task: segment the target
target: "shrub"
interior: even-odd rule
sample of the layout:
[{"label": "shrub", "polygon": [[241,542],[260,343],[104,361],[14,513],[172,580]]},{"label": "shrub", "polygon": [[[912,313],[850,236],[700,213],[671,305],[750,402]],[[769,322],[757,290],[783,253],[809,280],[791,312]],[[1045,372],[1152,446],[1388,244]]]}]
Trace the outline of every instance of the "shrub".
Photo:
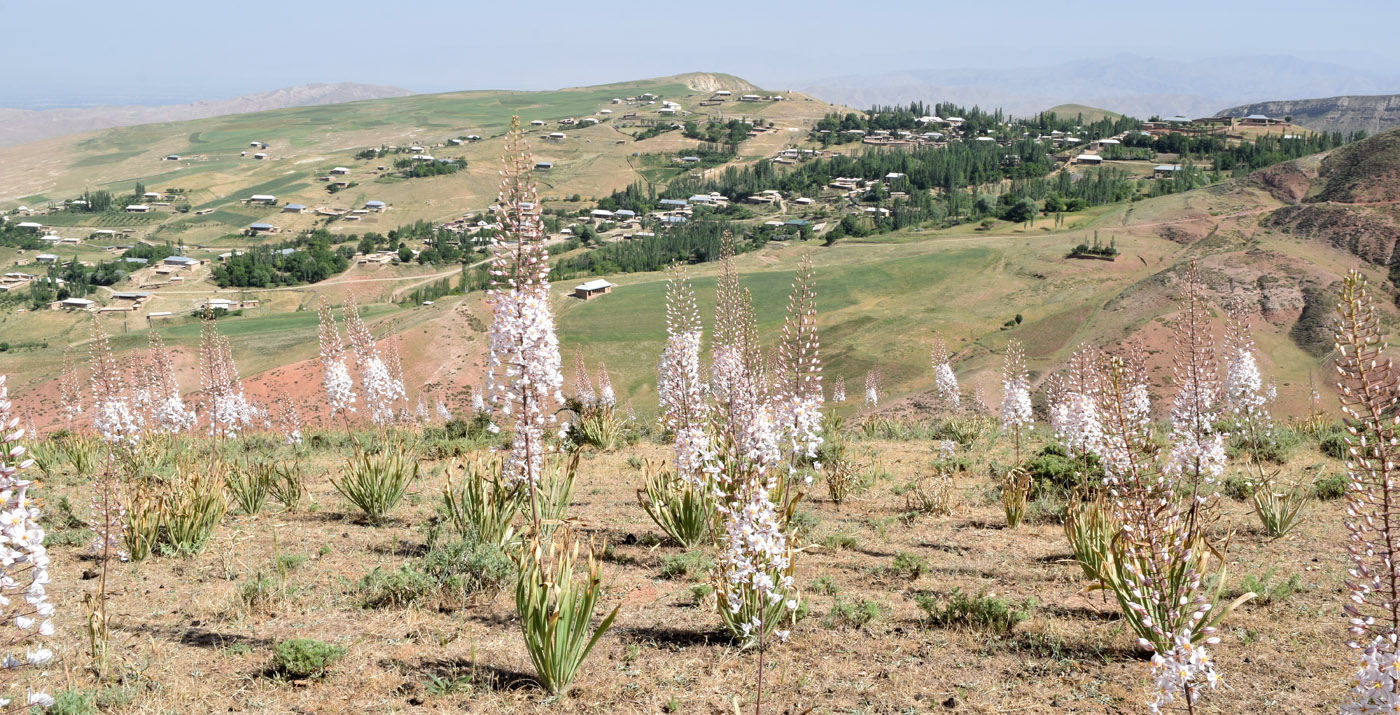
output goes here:
[{"label": "shrub", "polygon": [[667,556],[662,559],[662,566],[660,575],[664,578],[671,579],[683,578],[696,579],[713,567],[713,561],[708,554],[702,551],[690,551],[680,554]]},{"label": "shrub", "polygon": [[930,570],[926,559],[915,554],[903,551],[897,552],[893,561],[887,570],[890,574],[904,578],[910,582],[915,581]]},{"label": "shrub", "polygon": [[840,589],[839,585],[829,576],[824,575],[817,578],[811,585],[811,589],[816,592],[825,595],[834,597],[839,593]]},{"label": "shrub", "polygon": [[410,563],[388,572],[376,568],[362,578],[358,586],[363,606],[371,608],[391,608],[413,606],[447,608],[462,604],[479,597],[489,598],[500,591],[514,574],[514,565],[498,545],[470,539],[438,543],[436,529],[429,533],[429,542],[425,553]]},{"label": "shrub", "polygon": [[1316,499],[1323,501],[1343,498],[1346,494],[1348,480],[1345,474],[1336,473],[1317,479],[1313,485],[1313,494]]},{"label": "shrub", "polygon": [[1242,579],[1239,593],[1251,592],[1255,594],[1255,601],[1261,605],[1269,605],[1275,603],[1282,603],[1303,587],[1297,574],[1290,574],[1288,578],[1276,581],[1274,579],[1277,569],[1271,569],[1259,577],[1249,574]]},{"label": "shrub", "polygon": [[298,679],[319,678],[324,676],[330,667],[346,655],[345,648],[309,638],[297,638],[279,642],[275,645],[273,655],[273,669],[289,678]]},{"label": "shrub", "polygon": [[835,532],[826,536],[822,542],[823,546],[834,551],[840,549],[854,550],[858,544],[857,538],[853,535],[843,532]]},{"label": "shrub", "polygon": [[1254,485],[1250,479],[1237,475],[1231,475],[1222,481],[1222,493],[1229,498],[1238,501],[1242,502],[1252,497],[1254,493]]},{"label": "shrub", "polygon": [[840,626],[861,627],[870,624],[879,618],[882,610],[879,603],[871,600],[863,600],[853,603],[844,602],[837,596],[833,601],[833,605],[823,623],[827,628],[835,628]]},{"label": "shrub", "polygon": [[54,702],[45,712],[49,715],[97,715],[98,711],[94,696],[92,692],[84,690],[67,689],[59,692],[54,697]]},{"label": "shrub", "polygon": [[417,604],[425,600],[432,590],[427,576],[405,564],[392,571],[384,572],[379,566],[362,578],[358,586],[364,606],[368,608],[388,608],[405,607]]},{"label": "shrub", "polygon": [[1338,460],[1346,460],[1349,455],[1349,448],[1346,442],[1346,437],[1345,433],[1334,431],[1322,436],[1319,441],[1319,450],[1324,454]]},{"label": "shrub", "polygon": [[268,609],[280,599],[284,593],[284,589],[279,580],[265,575],[261,572],[257,572],[239,587],[239,600],[247,611],[256,613]]},{"label": "shrub", "polygon": [[975,596],[968,595],[955,587],[944,600],[925,595],[918,596],[916,603],[925,612],[929,624],[942,627],[961,627],[992,632],[1003,635],[1008,634],[1034,610],[1036,604],[1032,598],[1018,604],[1010,600],[989,595],[984,590]]},{"label": "shrub", "polygon": [[1085,474],[1086,460],[1082,458],[1072,458],[1056,445],[1051,445],[1042,449],[1038,454],[1026,462],[1025,468],[1032,480],[1031,500],[1047,494],[1063,496],[1086,483],[1101,484],[1103,475],[1096,457],[1091,456],[1087,459],[1088,475]]},{"label": "shrub", "polygon": [[487,542],[468,540],[458,540],[440,544],[430,544],[430,549],[418,560],[418,567],[442,595],[465,601],[479,597],[490,597],[502,590],[514,573],[514,565],[498,545]]}]

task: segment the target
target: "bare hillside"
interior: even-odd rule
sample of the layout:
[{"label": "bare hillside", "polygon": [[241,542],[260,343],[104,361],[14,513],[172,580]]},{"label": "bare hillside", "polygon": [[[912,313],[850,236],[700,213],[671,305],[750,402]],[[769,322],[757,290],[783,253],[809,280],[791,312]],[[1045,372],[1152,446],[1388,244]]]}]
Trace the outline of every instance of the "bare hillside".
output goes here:
[{"label": "bare hillside", "polygon": [[1366,96],[1342,96],[1313,99],[1262,102],[1238,106],[1220,111],[1216,116],[1243,116],[1251,114],[1262,114],[1273,117],[1291,117],[1293,123],[1318,131],[1337,131],[1346,133],[1360,131],[1375,134],[1400,125],[1400,94]]},{"label": "bare hillside", "polygon": [[334,104],[364,100],[406,96],[414,93],[401,88],[353,83],[320,83],[284,88],[223,100],[201,101],[188,104],[151,107],[133,106],[70,108],[37,111],[0,108],[0,146],[14,145],[37,140],[107,128],[143,124],[190,120],[294,107]]}]

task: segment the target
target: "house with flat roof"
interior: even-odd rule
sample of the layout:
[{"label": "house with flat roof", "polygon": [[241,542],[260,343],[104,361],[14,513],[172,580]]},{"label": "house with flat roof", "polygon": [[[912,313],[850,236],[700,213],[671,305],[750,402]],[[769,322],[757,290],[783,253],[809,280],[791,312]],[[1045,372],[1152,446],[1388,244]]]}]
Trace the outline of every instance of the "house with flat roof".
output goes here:
[{"label": "house with flat roof", "polygon": [[162,263],[167,266],[186,267],[190,267],[200,265],[201,261],[194,258],[183,256],[169,256],[162,259]]},{"label": "house with flat roof", "polygon": [[299,214],[303,213],[308,209],[305,205],[293,203],[288,203],[283,206],[282,211],[284,213],[290,213]]},{"label": "house with flat roof", "polygon": [[69,310],[90,310],[96,305],[95,301],[88,299],[71,297],[53,304],[55,308]]},{"label": "house with flat roof", "polygon": [[151,211],[151,206],[144,204],[135,204],[131,205],[127,205],[124,210],[129,213],[146,213]]}]

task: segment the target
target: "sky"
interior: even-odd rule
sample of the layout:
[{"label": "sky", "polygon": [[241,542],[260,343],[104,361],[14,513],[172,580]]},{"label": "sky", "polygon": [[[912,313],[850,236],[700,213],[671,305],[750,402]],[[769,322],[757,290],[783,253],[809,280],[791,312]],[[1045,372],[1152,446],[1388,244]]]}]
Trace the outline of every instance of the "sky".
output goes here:
[{"label": "sky", "polygon": [[999,68],[1043,65],[1127,53],[1166,58],[1279,54],[1358,67],[1400,67],[1400,45],[1391,38],[1400,21],[1400,3],[1393,0],[1274,1],[1265,5],[1227,0],[1148,3],[1053,1],[946,2],[890,0],[879,3],[821,0],[790,2],[619,3],[600,0],[489,2],[434,0],[350,0],[141,3],[83,0],[60,3],[0,0],[0,67],[0,106],[31,108],[117,104],[161,104],[223,98],[307,83],[348,81],[398,86],[421,93],[475,89],[552,89],[701,71],[734,73],[769,89],[797,89],[833,76],[958,67]]}]

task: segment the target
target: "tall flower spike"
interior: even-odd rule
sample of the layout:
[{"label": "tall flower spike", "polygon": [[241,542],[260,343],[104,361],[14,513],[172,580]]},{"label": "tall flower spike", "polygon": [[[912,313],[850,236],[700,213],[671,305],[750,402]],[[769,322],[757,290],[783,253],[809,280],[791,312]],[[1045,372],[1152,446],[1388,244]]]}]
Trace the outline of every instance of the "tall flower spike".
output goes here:
[{"label": "tall flower spike", "polygon": [[323,382],[331,417],[342,412],[351,413],[355,411],[356,396],[353,379],[348,368],[346,351],[329,304],[323,295],[318,304],[320,358],[323,369]]},{"label": "tall flower spike", "polygon": [[799,266],[789,299],[786,317],[777,353],[777,388],[775,398],[775,415],[780,438],[784,440],[784,449],[793,457],[814,459],[823,440],[821,436],[821,409],[824,395],[821,385],[821,367],[819,355],[819,339],[816,325],[815,280],[809,256],[804,256]]},{"label": "tall flower spike", "polygon": [[832,393],[832,403],[844,403],[846,399],[846,392],[844,376],[837,376],[834,383]]},{"label": "tall flower spike", "polygon": [[61,412],[71,432],[73,422],[80,417],[84,410],[83,405],[82,384],[77,372],[71,353],[71,348],[65,348],[63,368],[59,385],[60,390]]},{"label": "tall flower spike", "polygon": [[390,337],[387,341],[384,357],[384,361],[390,378],[389,386],[391,391],[390,398],[392,403],[403,403],[403,410],[407,410],[407,395],[402,362],[399,346],[399,341],[397,337]]},{"label": "tall flower spike", "polygon": [[1347,464],[1349,483],[1346,517],[1347,549],[1352,565],[1345,583],[1350,598],[1344,609],[1349,619],[1350,647],[1358,650],[1356,677],[1350,700],[1341,710],[1345,713],[1382,712],[1400,707],[1400,677],[1395,666],[1400,659],[1396,638],[1400,638],[1400,541],[1400,450],[1397,446],[1395,408],[1400,399],[1400,378],[1391,360],[1384,356],[1380,320],[1363,276],[1353,271],[1345,277],[1335,322],[1336,367],[1342,409],[1347,418],[1349,453]]},{"label": "tall flower spike", "polygon": [[[18,668],[42,666],[51,660],[52,652],[42,643],[54,633],[52,622],[54,607],[48,602],[46,588],[50,578],[47,572],[49,558],[44,544],[45,532],[41,525],[39,503],[29,497],[30,482],[20,477],[19,473],[33,465],[21,443],[25,436],[17,417],[12,415],[3,376],[0,376],[0,528],[4,538],[0,540],[0,622],[5,624],[6,636],[0,636],[0,647],[5,675],[0,681],[0,699],[14,700]],[[29,691],[29,703],[53,703],[52,699],[41,689]]]},{"label": "tall flower spike", "polygon": [[93,424],[95,431],[107,442],[112,444],[121,443],[133,444],[139,440],[143,426],[142,414],[133,406],[121,369],[112,354],[108,338],[94,314],[91,327],[92,334],[89,365],[94,407]]},{"label": "tall flower spike", "polygon": [[709,439],[705,427],[708,417],[706,386],[702,383],[700,358],[703,333],[695,297],[683,267],[670,267],[668,273],[666,306],[667,324],[667,340],[658,368],[658,391],[662,423],[673,434],[677,474],[697,489],[707,489],[703,470],[710,457]]},{"label": "tall flower spike", "polygon": [[1225,378],[1223,386],[1223,402],[1231,412],[1236,428],[1257,444],[1263,433],[1271,427],[1271,419],[1268,409],[1268,390],[1263,381],[1258,364],[1257,351],[1249,325],[1250,312],[1247,304],[1237,299],[1228,306],[1225,343]]},{"label": "tall flower spike", "polygon": [[865,379],[865,387],[864,406],[867,408],[874,408],[878,407],[879,401],[879,376],[876,370],[872,369],[867,372]]},{"label": "tall flower spike", "polygon": [[1098,402],[1102,379],[1097,364],[1101,356],[1094,348],[1083,347],[1071,355],[1067,376],[1056,379],[1047,388],[1047,398],[1049,402],[1051,428],[1066,451],[1073,455],[1084,457],[1097,452],[1103,432]]},{"label": "tall flower spike", "polygon": [[372,423],[378,426],[388,426],[395,422],[395,404],[402,400],[405,393],[401,379],[395,378],[391,365],[381,354],[371,332],[360,315],[357,301],[353,293],[348,296],[345,309],[346,317],[346,333],[357,360],[365,406]]},{"label": "tall flower spike", "polygon": [[188,408],[181,396],[172,359],[158,332],[152,329],[149,334],[148,394],[151,403],[150,412],[155,429],[168,434],[178,434],[194,428],[197,418],[193,410]]},{"label": "tall flower spike", "polygon": [[575,369],[575,382],[574,386],[575,398],[582,407],[591,408],[597,401],[597,396],[592,385],[581,348],[576,350]]},{"label": "tall flower spike", "polygon": [[274,420],[278,432],[282,437],[285,444],[292,445],[298,445],[302,443],[302,423],[299,412],[294,402],[285,395],[279,395],[275,402]]},{"label": "tall flower spike", "polygon": [[257,423],[261,416],[257,407],[249,401],[243,389],[228,339],[218,333],[216,321],[207,314],[202,325],[200,351],[201,381],[208,407],[211,435],[229,438],[237,438],[241,432]]},{"label": "tall flower spike", "polygon": [[955,374],[951,366],[946,344],[940,336],[935,335],[930,356],[935,382],[935,387],[944,408],[955,412],[961,407],[960,388]]},{"label": "tall flower spike", "polygon": [[616,396],[605,364],[600,360],[598,370],[598,396],[597,398],[599,407],[611,410],[616,404]]},{"label": "tall flower spike", "polygon": [[1200,511],[1216,492],[1216,484],[1223,471],[1225,460],[1224,435],[1216,432],[1214,426],[1219,410],[1220,386],[1219,373],[1209,315],[1199,274],[1194,259],[1188,266],[1183,277],[1185,293],[1174,329],[1174,348],[1173,369],[1177,390],[1170,415],[1171,431],[1171,446],[1165,469],[1168,474],[1186,480],[1185,488],[1193,497],[1186,516],[1191,529],[1196,529]]},{"label": "tall flower spike", "polygon": [[1169,484],[1152,459],[1150,416],[1144,372],[1132,364],[1139,358],[1130,352],[1129,358],[1113,358],[1107,361],[1098,393],[1103,430],[1098,449],[1114,511],[1122,529],[1114,541],[1121,550],[1121,588],[1114,588],[1123,609],[1135,612],[1154,637],[1138,641],[1155,652],[1150,664],[1157,693],[1148,710],[1155,713],[1179,696],[1194,705],[1203,686],[1214,688],[1219,681],[1204,647],[1218,642],[1213,625],[1202,628],[1203,641],[1193,642],[1193,633],[1214,607],[1206,598],[1195,550],[1204,542],[1193,536]]},{"label": "tall flower spike", "polygon": [[719,261],[720,270],[716,288],[716,302],[710,375],[710,391],[720,403],[728,402],[739,372],[743,370],[742,362],[744,358],[740,344],[743,339],[744,323],[742,302],[743,298],[734,257],[734,239],[730,232],[726,231],[722,234]]},{"label": "tall flower spike", "polygon": [[536,485],[543,469],[545,429],[554,423],[555,406],[562,401],[561,359],[550,302],[548,254],[543,241],[543,227],[538,214],[536,188],[530,172],[533,165],[529,150],[521,138],[518,117],[513,119],[503,158],[504,169],[497,207],[504,232],[492,238],[491,285],[486,296],[492,311],[486,392],[496,420],[511,420],[512,433],[510,451],[502,467],[507,482]]},{"label": "tall flower spike", "polygon": [[1000,407],[1000,417],[1003,430],[1013,433],[1016,447],[1016,460],[1019,465],[1020,433],[1033,427],[1033,418],[1028,376],[1023,347],[1019,341],[1013,339],[1008,344],[1004,359],[1002,381],[1003,392]]}]

